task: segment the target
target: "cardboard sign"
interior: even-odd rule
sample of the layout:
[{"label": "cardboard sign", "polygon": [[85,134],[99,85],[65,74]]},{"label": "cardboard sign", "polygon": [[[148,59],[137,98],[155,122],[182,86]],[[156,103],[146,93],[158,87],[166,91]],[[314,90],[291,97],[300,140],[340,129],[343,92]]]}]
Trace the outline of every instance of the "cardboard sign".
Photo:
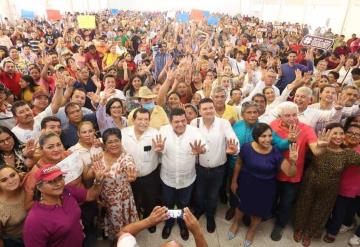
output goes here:
[{"label": "cardboard sign", "polygon": [[79,28],[91,29],[95,29],[96,27],[95,16],[89,15],[80,15],[76,17],[78,18],[77,19]]},{"label": "cardboard sign", "polygon": [[199,10],[197,10],[193,9],[192,11],[191,9],[191,13],[190,16],[191,20],[198,21],[202,21],[204,18],[203,11]]},{"label": "cardboard sign", "polygon": [[258,28],[257,31],[260,32],[267,32],[267,28]]},{"label": "cardboard sign", "polygon": [[301,44],[305,46],[309,46],[315,48],[326,50],[330,50],[332,47],[334,43],[334,39],[327,38],[310,35],[305,35],[301,41]]},{"label": "cardboard sign", "polygon": [[248,27],[249,26],[252,27],[256,26],[256,23],[251,22],[247,22]]},{"label": "cardboard sign", "polygon": [[214,16],[209,16],[208,20],[207,21],[208,25],[212,25],[217,26],[219,23],[220,19],[218,17]]},{"label": "cardboard sign", "polygon": [[79,152],[74,152],[63,160],[55,165],[57,167],[64,173],[64,176],[65,184],[67,184],[73,181],[79,177],[80,177],[83,171],[83,162],[82,160]]},{"label": "cardboard sign", "polygon": [[115,9],[111,9],[111,13],[112,15],[116,15],[121,12],[119,11],[121,10]]},{"label": "cardboard sign", "polygon": [[190,19],[190,18],[188,13],[178,13],[176,16],[176,21],[179,22],[184,23],[188,23]]},{"label": "cardboard sign", "polygon": [[21,11],[21,18],[28,19],[34,19],[35,16],[34,11],[22,10]]},{"label": "cardboard sign", "polygon": [[53,21],[57,21],[62,19],[60,18],[62,18],[59,10],[46,10],[47,14],[47,19]]}]

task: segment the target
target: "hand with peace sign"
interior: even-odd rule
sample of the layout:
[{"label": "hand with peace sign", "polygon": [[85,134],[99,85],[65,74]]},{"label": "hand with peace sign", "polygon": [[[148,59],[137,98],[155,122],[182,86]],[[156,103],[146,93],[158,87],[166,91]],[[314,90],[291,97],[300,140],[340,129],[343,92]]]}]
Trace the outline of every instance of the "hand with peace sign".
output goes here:
[{"label": "hand with peace sign", "polygon": [[205,153],[206,149],[205,148],[205,144],[202,144],[201,140],[195,140],[194,143],[189,143],[190,147],[191,145],[192,153],[193,155],[197,155]]},{"label": "hand with peace sign", "polygon": [[103,163],[103,159],[102,161],[103,155],[102,153],[98,153],[100,154],[96,154],[91,157],[92,161],[92,169],[94,173],[96,182],[97,181],[102,181],[104,178],[105,169],[105,165]]},{"label": "hand with peace sign", "polygon": [[164,149],[166,138],[166,136],[163,140],[162,137],[159,133],[159,135],[156,135],[155,140],[153,137],[152,141],[154,148],[155,151],[158,152],[162,152]]},{"label": "hand with peace sign", "polygon": [[232,154],[230,155],[236,154],[236,153],[238,150],[238,145],[237,147],[238,143],[235,139],[230,139],[228,140],[227,141],[226,153],[228,154]]},{"label": "hand with peace sign", "polygon": [[288,140],[293,143],[296,142],[297,138],[301,131],[298,127],[297,125],[290,125],[289,128]]}]

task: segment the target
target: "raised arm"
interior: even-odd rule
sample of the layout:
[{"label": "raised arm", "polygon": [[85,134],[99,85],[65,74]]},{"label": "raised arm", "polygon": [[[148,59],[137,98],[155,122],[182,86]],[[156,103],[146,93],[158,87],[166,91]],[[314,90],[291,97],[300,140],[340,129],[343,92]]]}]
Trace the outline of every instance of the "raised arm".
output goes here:
[{"label": "raised arm", "polygon": [[171,86],[174,82],[175,78],[175,69],[172,69],[168,71],[167,77],[165,81],[161,86],[159,90],[157,101],[157,104],[160,106],[164,106],[166,102],[166,97],[169,90]]}]

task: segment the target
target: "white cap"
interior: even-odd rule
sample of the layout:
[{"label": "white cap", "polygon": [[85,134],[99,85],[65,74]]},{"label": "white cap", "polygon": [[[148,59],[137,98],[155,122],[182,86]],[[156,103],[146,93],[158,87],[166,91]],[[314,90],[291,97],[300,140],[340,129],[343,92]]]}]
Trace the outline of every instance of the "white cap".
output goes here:
[{"label": "white cap", "polygon": [[117,243],[117,247],[139,247],[139,246],[136,241],[136,238],[129,233],[123,233],[125,234],[121,234],[119,238]]}]

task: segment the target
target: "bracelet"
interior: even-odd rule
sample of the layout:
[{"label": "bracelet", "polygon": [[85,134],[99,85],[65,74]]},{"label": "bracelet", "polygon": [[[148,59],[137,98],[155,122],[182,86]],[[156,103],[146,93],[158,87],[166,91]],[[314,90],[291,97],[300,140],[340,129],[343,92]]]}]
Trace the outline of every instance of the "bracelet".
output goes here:
[{"label": "bracelet", "polygon": [[94,178],[93,184],[96,185],[102,185],[102,181],[103,182],[102,180],[100,181],[99,181],[95,179]]}]

